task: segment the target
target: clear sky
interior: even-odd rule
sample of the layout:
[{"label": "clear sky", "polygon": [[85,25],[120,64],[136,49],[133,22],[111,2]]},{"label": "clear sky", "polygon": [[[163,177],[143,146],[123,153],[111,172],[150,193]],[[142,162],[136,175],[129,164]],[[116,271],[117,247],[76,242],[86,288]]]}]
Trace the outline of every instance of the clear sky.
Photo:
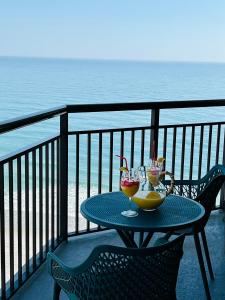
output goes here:
[{"label": "clear sky", "polygon": [[195,61],[208,61],[225,62],[225,0],[60,0],[0,0],[0,55],[7,56],[26,56],[79,58],[145,60]]}]

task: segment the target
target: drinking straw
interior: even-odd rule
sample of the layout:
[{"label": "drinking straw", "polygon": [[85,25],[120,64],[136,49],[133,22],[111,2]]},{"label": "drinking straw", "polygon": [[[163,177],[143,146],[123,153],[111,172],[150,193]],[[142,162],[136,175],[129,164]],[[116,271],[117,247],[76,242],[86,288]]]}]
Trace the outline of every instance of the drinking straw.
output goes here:
[{"label": "drinking straw", "polygon": [[155,153],[155,140],[153,140],[152,148],[152,152],[153,156],[152,154],[152,160],[155,161],[156,160]]},{"label": "drinking straw", "polygon": [[120,158],[121,160],[125,160],[126,168],[128,171],[128,163],[126,157],[124,157],[120,155],[114,155]]}]

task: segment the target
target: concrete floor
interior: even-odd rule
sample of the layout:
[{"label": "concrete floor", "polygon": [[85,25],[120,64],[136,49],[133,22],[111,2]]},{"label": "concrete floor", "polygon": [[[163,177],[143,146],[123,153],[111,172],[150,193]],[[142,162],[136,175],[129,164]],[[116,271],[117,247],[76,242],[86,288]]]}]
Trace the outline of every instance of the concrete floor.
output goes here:
[{"label": "concrete floor", "polygon": [[[213,300],[225,300],[225,234],[223,217],[223,213],[218,211],[212,214],[207,226],[206,231],[215,277],[215,281],[209,281],[211,294]],[[206,299],[196,253],[194,246],[193,237],[187,237],[184,246],[184,255],[182,259],[178,277],[177,290],[177,300],[197,300]],[[120,239],[115,231],[111,230],[110,231],[102,232],[95,234],[86,235],[70,239],[68,243],[62,244],[55,252],[67,265],[74,266],[85,260],[85,259],[96,245],[103,244],[123,245]],[[47,271],[45,263],[16,294],[12,299],[15,300],[26,300],[30,299],[41,300],[48,300],[52,299],[52,290],[53,282]],[[60,299],[68,299],[62,292]]]}]

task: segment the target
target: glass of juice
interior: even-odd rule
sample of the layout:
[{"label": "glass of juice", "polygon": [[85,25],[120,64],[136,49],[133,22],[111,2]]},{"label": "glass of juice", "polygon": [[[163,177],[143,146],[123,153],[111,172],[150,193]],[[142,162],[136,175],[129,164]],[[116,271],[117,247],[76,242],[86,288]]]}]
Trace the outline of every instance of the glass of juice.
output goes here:
[{"label": "glass of juice", "polygon": [[137,192],[139,188],[139,179],[138,174],[136,170],[132,168],[132,169],[126,171],[128,172],[123,172],[122,175],[120,185],[121,183],[121,189],[124,194],[129,198],[129,209],[120,213],[126,217],[134,217],[138,215],[137,211],[131,209],[131,205],[132,201],[131,199]]}]

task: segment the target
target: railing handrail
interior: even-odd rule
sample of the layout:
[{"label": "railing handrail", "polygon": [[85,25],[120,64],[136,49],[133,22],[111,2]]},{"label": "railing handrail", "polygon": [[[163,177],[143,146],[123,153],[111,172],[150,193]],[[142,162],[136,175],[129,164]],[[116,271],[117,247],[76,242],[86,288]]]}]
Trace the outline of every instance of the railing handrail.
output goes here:
[{"label": "railing handrail", "polygon": [[134,102],[117,103],[93,104],[84,104],[64,105],[54,108],[41,111],[20,117],[15,118],[0,122],[0,134],[1,134],[23,127],[61,115],[65,113],[77,113],[98,112],[127,111],[136,110],[159,109],[168,109],[185,108],[214,107],[221,106],[225,106],[225,99],[212,99],[210,100],[194,100],[172,101]]},{"label": "railing handrail", "polygon": [[9,119],[0,123],[0,134],[2,134],[19,128],[23,127],[42,121],[61,115],[67,112],[67,108],[66,105],[65,105],[54,108],[45,110],[30,114],[20,117]]},{"label": "railing handrail", "polygon": [[195,100],[173,101],[168,101],[146,102],[134,102],[116,103],[94,104],[83,104],[67,105],[67,113],[80,113],[92,112],[115,111],[122,111],[135,110],[158,109],[169,109],[184,108],[188,108],[192,107],[195,108],[202,107],[225,106],[225,99],[214,99],[210,100]]}]

